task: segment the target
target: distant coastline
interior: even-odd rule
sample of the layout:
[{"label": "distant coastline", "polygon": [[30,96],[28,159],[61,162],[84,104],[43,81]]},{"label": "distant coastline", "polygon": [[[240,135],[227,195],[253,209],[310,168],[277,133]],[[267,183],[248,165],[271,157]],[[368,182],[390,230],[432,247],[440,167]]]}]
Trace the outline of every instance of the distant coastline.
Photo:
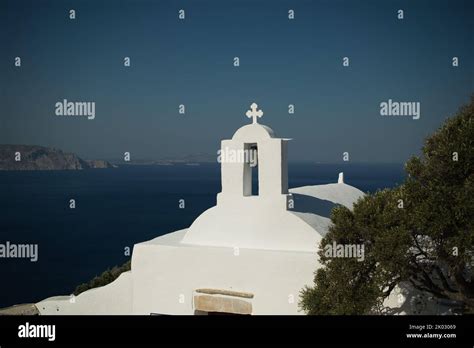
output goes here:
[{"label": "distant coastline", "polygon": [[35,145],[0,145],[0,170],[24,170],[28,171],[35,170],[73,170],[113,168],[116,166],[104,160],[85,160],[72,153],[67,153],[58,149]]},{"label": "distant coastline", "polygon": [[196,166],[207,163],[217,163],[217,157],[214,155],[206,153],[194,153],[183,156],[171,157],[167,157],[155,159],[138,158],[131,158],[130,161],[125,162],[123,159],[110,159],[109,162],[119,165],[128,165],[161,166],[185,165]]}]

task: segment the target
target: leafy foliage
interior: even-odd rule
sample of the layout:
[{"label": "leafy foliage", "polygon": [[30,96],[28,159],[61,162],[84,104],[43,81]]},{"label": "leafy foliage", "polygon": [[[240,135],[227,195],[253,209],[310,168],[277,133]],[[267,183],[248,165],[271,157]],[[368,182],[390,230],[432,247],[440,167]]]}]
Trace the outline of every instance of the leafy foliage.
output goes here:
[{"label": "leafy foliage", "polygon": [[108,269],[99,276],[94,277],[92,280],[87,283],[84,283],[77,286],[73,293],[76,296],[83,292],[93,288],[104,286],[112,282],[120,276],[124,272],[131,270],[131,262],[130,260],[121,266],[115,266],[111,269]]},{"label": "leafy foliage", "polygon": [[[474,312],[474,283],[471,278],[474,242],[474,95],[469,104],[461,108],[456,116],[446,121],[444,125],[426,140],[422,150],[422,157],[412,157],[406,164],[407,178],[403,184],[393,189],[388,189],[367,195],[355,203],[352,211],[344,207],[333,208],[331,218],[333,223],[320,246],[319,257],[323,267],[315,271],[314,286],[303,288],[300,305],[308,314],[369,314],[377,311],[396,284],[402,281],[408,281],[417,289],[429,292],[439,298],[449,299],[461,303],[465,312]],[[325,257],[324,247],[334,242],[341,244],[364,244],[365,258],[361,263],[355,259]]]}]

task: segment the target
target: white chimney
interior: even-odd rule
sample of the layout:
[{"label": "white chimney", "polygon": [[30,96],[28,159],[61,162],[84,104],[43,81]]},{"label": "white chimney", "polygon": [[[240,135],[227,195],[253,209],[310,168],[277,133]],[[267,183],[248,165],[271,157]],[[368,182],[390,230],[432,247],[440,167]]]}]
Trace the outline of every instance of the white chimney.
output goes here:
[{"label": "white chimney", "polygon": [[339,184],[344,183],[344,176],[343,172],[340,172],[338,178],[338,182]]}]

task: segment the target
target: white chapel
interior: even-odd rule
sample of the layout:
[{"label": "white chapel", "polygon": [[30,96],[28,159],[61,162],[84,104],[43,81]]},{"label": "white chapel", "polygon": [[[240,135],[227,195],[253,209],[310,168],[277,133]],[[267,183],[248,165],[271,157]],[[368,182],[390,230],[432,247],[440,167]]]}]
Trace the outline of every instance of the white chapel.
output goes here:
[{"label": "white chapel", "polygon": [[[318,246],[330,223],[329,214],[334,205],[339,204],[352,208],[353,203],[365,194],[361,191],[345,183],[341,172],[337,183],[288,189],[287,150],[290,139],[277,137],[272,129],[257,122],[263,113],[254,102],[246,115],[254,120],[236,131],[232,138],[221,141],[221,151],[240,153],[255,151],[258,159],[256,167],[238,155],[221,161],[222,190],[217,196],[217,204],[200,215],[189,228],[173,232],[135,245],[133,249],[131,271],[123,273],[113,282],[105,286],[89,290],[76,297],[66,296],[48,298],[36,304],[40,314],[105,314],[170,315],[174,314],[201,315],[221,313],[252,315],[265,314],[304,314],[298,307],[300,292],[306,285],[312,285],[315,270],[319,267],[317,254]],[[252,173],[258,169],[258,194],[253,194]]]}]

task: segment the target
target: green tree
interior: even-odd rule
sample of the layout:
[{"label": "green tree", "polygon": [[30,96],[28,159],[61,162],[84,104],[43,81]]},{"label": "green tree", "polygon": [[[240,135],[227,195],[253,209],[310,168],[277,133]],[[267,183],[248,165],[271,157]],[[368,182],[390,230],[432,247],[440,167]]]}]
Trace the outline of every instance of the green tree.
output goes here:
[{"label": "green tree", "polygon": [[123,273],[131,270],[131,262],[130,260],[125,263],[119,267],[115,265],[112,269],[108,269],[101,274],[100,276],[96,276],[91,280],[87,283],[83,283],[77,286],[73,293],[76,296],[88,290],[95,288],[104,286],[109,284],[115,280]]},{"label": "green tree", "polygon": [[[308,314],[367,314],[377,312],[382,306],[383,301],[400,281],[410,282],[415,288],[431,293],[439,298],[454,300],[461,304],[464,312],[474,312],[474,280],[471,279],[474,245],[474,95],[470,103],[460,109],[456,116],[447,120],[444,125],[426,140],[422,150],[422,157],[412,157],[406,164],[407,178],[403,184],[393,189],[388,189],[367,195],[354,204],[353,211],[340,206],[332,210],[332,225],[320,246],[319,256],[322,267],[315,272],[314,285],[302,290],[300,305]],[[325,255],[325,246],[334,242],[341,244],[364,244],[365,258],[361,263],[355,259],[332,258]]]}]

